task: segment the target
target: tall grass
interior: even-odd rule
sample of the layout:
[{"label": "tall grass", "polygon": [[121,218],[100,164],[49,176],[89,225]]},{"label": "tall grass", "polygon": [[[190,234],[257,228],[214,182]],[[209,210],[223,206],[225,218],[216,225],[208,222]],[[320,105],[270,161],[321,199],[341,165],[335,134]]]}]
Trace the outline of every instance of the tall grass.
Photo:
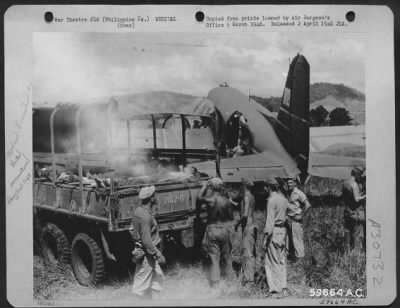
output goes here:
[{"label": "tall grass", "polygon": [[314,207],[305,219],[304,226],[304,235],[306,254],[304,264],[308,286],[314,288],[355,289],[359,288],[366,289],[366,258],[365,251],[357,250],[346,250],[344,238],[343,216],[344,206],[330,207],[325,206],[323,207]]},{"label": "tall grass", "polygon": [[34,256],[34,281],[33,285],[34,289],[34,295],[35,299],[42,300],[51,300],[58,297],[59,293],[77,284],[73,275],[71,267],[59,265],[57,266],[49,264],[45,264],[43,260],[40,256]]},{"label": "tall grass", "polygon": [[329,200],[330,197],[340,197],[341,193],[343,181],[338,179],[330,178],[323,178],[314,176],[310,176],[309,180],[303,189],[305,193],[309,196],[317,197]]}]

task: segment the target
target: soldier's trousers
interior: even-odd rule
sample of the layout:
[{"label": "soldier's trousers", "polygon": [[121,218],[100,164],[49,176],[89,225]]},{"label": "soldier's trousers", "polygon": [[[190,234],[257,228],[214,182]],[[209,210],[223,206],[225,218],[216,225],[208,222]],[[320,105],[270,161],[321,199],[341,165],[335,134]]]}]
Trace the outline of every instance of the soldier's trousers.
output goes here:
[{"label": "soldier's trousers", "polygon": [[355,221],[349,218],[345,217],[345,225],[344,223],[345,231],[345,245],[347,248],[356,249],[363,249],[365,244],[364,241],[365,241],[364,228],[364,224],[359,222],[355,222]]},{"label": "soldier's trousers", "polygon": [[288,233],[288,245],[289,255],[295,256],[297,258],[304,258],[305,254],[304,245],[303,234],[302,223],[298,221],[291,219],[289,224]]},{"label": "soldier's trousers", "polygon": [[246,226],[243,233],[242,246],[242,250],[241,254],[242,260],[243,283],[253,282],[254,278],[256,263],[256,246],[257,228],[255,224],[251,224]]},{"label": "soldier's trousers", "polygon": [[133,286],[132,287],[132,293],[140,297],[148,296],[152,297],[150,292],[161,292],[162,288],[164,277],[162,270],[158,262],[154,260],[153,256],[146,254],[142,262],[136,264]]},{"label": "soldier's trousers", "polygon": [[267,248],[265,259],[265,267],[267,280],[270,292],[280,292],[287,287],[287,279],[286,256],[286,239],[287,231],[285,227],[274,227],[272,236],[269,241]]},{"label": "soldier's trousers", "polygon": [[231,242],[229,226],[226,224],[211,224],[207,226],[205,234],[202,242],[203,250],[207,255],[207,257],[209,264],[208,274],[208,278],[211,283],[215,283],[220,280],[221,274],[226,277],[231,278],[233,274],[232,266],[231,251],[232,246]]}]

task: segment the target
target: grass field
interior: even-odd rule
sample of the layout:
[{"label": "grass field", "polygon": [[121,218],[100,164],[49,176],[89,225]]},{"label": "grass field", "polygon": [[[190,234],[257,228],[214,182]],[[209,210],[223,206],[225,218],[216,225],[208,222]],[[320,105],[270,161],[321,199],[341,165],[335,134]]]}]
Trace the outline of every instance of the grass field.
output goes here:
[{"label": "grass field", "polygon": [[[366,288],[366,262],[365,253],[356,251],[350,252],[344,249],[343,207],[335,190],[335,183],[329,183],[330,191],[325,191],[323,195],[311,194],[310,199],[312,206],[303,223],[306,254],[304,260],[294,263],[288,260],[288,284],[289,298],[308,298],[310,288],[337,288],[347,289]],[[257,299],[264,298],[267,288],[263,273],[263,254],[261,248],[262,234],[265,218],[264,211],[260,210],[256,212],[256,219],[259,229],[257,256],[257,264],[259,271],[254,288],[243,288],[240,283],[240,269],[237,280],[231,281],[222,281],[218,287],[210,288],[206,279],[199,254],[188,251],[172,249],[173,253],[169,253],[168,264],[164,269],[165,277],[165,287],[159,298],[164,299],[238,299],[242,298]],[[70,267],[56,268],[45,267],[39,254],[34,255],[34,297],[39,300],[102,300],[106,301],[121,300],[129,301],[132,297],[130,291],[130,282],[128,274],[116,267],[101,285],[94,287],[83,287],[76,282]],[[240,249],[240,233],[235,233],[233,255],[234,259],[238,260]],[[322,187],[314,187],[312,182],[305,189],[308,193],[318,191]]]}]

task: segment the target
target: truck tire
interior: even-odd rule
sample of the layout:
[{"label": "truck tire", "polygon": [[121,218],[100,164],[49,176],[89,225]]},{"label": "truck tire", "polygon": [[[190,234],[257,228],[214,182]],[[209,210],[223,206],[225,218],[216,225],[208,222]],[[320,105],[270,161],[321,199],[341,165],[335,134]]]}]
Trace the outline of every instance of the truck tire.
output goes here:
[{"label": "truck tire", "polygon": [[47,223],[43,229],[40,238],[40,246],[42,255],[45,263],[52,265],[65,264],[69,264],[71,256],[71,249],[70,244],[64,232],[56,225],[52,223]]},{"label": "truck tire", "polygon": [[105,275],[105,264],[103,256],[102,250],[95,240],[88,235],[84,233],[80,233],[75,236],[72,245],[72,255],[71,262],[73,271],[76,278],[80,284],[87,286],[91,285],[95,285],[103,279]]}]

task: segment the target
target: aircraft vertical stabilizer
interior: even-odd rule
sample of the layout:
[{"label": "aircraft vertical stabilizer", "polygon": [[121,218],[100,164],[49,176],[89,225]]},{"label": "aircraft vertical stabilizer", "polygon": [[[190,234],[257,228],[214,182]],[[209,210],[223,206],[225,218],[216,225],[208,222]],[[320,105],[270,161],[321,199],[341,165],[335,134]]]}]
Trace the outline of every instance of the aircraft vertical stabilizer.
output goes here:
[{"label": "aircraft vertical stabilizer", "polygon": [[310,67],[305,57],[299,54],[291,62],[287,78],[277,119],[276,130],[278,137],[285,148],[296,161],[299,168],[303,173],[307,171],[308,166],[309,146],[309,111]]}]

